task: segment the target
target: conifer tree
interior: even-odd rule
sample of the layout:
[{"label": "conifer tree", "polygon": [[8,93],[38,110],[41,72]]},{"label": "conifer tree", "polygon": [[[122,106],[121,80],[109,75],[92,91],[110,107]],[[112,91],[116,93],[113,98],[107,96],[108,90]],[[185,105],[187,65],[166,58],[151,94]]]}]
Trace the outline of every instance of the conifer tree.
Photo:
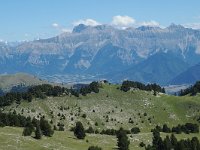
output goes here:
[{"label": "conifer tree", "polygon": [[38,127],[37,125],[35,133],[35,138],[37,139],[41,139],[42,137],[42,132],[39,125]]},{"label": "conifer tree", "polygon": [[77,122],[75,127],[74,130],[74,135],[79,139],[84,139],[86,135],[85,136],[85,131],[83,126],[81,122]]},{"label": "conifer tree", "polygon": [[117,143],[119,150],[129,150],[129,148],[130,140],[129,142],[126,132],[122,129],[124,128],[120,128],[120,129],[117,133],[117,135],[118,143]]}]

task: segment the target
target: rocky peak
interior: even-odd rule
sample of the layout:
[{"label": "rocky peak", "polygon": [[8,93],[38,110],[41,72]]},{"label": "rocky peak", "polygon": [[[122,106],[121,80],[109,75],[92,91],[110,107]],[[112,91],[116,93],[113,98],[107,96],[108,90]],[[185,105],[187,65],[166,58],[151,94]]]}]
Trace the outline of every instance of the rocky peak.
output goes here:
[{"label": "rocky peak", "polygon": [[89,27],[83,24],[80,24],[76,26],[73,28],[73,33],[79,33],[88,28]]}]

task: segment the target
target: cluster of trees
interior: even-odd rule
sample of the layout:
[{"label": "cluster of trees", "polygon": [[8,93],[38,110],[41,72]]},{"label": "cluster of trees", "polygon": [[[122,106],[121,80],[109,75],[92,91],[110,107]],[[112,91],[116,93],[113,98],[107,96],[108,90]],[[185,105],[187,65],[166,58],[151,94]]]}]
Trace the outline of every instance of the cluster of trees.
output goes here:
[{"label": "cluster of trees", "polygon": [[100,132],[98,130],[94,130],[91,126],[89,128],[84,131],[87,133],[92,134],[96,133],[94,134],[97,134]]},{"label": "cluster of trees", "polygon": [[160,132],[171,133],[181,134],[182,132],[187,134],[192,133],[199,133],[199,126],[200,125],[191,123],[187,123],[183,125],[180,125],[180,124],[174,127],[170,128],[165,124],[162,126],[164,127],[156,126],[156,128],[151,131],[156,130]]},{"label": "cluster of trees", "polygon": [[149,145],[144,148],[147,150],[173,150],[171,149],[176,150],[198,150],[200,149],[200,145],[199,141],[197,137],[193,137],[192,139],[181,139],[179,142],[177,139],[174,135],[175,134],[171,134],[171,136],[166,136],[163,140],[160,136],[160,135],[159,131],[155,130],[154,129],[153,134],[152,145]]},{"label": "cluster of trees", "polygon": [[174,132],[178,134],[182,132],[187,133],[185,134],[194,133],[199,133],[199,126],[197,124],[187,123],[184,125],[179,125],[175,127],[172,127],[172,132]]},{"label": "cluster of trees", "polygon": [[[21,93],[14,93],[10,92],[12,93],[8,93],[2,96],[0,96],[0,107],[5,106],[11,105],[14,101],[17,103],[21,103],[19,102],[23,99],[27,99],[29,102],[29,96]],[[30,100],[31,102],[32,98],[30,95]]]},{"label": "cluster of trees", "polygon": [[[111,135],[116,136],[118,131],[119,130],[111,129],[103,129],[100,133],[98,130],[94,130],[91,126],[89,128],[85,130],[85,133],[89,133],[89,134],[93,133],[98,134]],[[127,130],[123,129],[124,132],[125,130],[126,134],[132,134],[130,133],[134,134],[138,134],[140,131],[141,130],[137,127],[133,127],[131,130]],[[72,129],[73,131],[75,130],[73,129]]]},{"label": "cluster of trees", "polygon": [[58,86],[54,86],[47,84],[41,84],[43,85],[38,85],[30,88],[28,89],[28,93],[31,93],[31,95],[37,98],[46,98],[46,96],[59,96],[63,94],[63,93],[67,93],[67,94],[69,93],[69,89],[62,87]]},{"label": "cluster of trees", "polygon": [[57,86],[53,86],[49,84],[38,85],[36,86],[30,87],[27,91],[22,93],[18,92],[9,92],[2,96],[0,96],[0,107],[4,106],[8,106],[15,102],[19,104],[20,104],[21,100],[25,100],[31,102],[33,98],[39,98],[44,99],[48,96],[60,96],[64,94],[69,95],[69,94],[79,97],[79,94],[85,95],[92,92],[98,93],[99,91],[99,86],[98,82],[92,82],[87,86],[80,89],[80,91],[79,91],[75,89],[68,89],[63,87]]},{"label": "cluster of trees", "polygon": [[80,91],[80,95],[81,93],[84,97],[85,96],[90,93],[93,92],[98,93],[99,91],[99,83],[97,82],[93,82],[91,83],[87,86],[81,88]]},{"label": "cluster of trees", "polygon": [[0,111],[0,125],[1,127],[8,126],[23,127],[24,127],[29,124],[31,123],[31,119],[30,117],[26,117],[19,115],[21,114],[16,114],[16,111],[15,111],[12,113],[4,113]]},{"label": "cluster of trees", "polygon": [[48,122],[47,119],[46,121],[43,117],[39,120],[38,120],[34,118],[30,121],[32,122],[28,122],[25,127],[23,133],[24,136],[29,136],[33,133],[31,132],[35,132],[35,138],[37,139],[41,139],[42,135],[50,137],[54,134],[54,132],[51,126]]},{"label": "cluster of trees", "polygon": [[36,138],[41,137],[43,135],[48,136],[52,136],[54,132],[51,127],[51,126],[48,122],[48,121],[43,118],[39,119],[41,120],[34,119],[36,118],[31,119],[30,117],[26,117],[19,115],[21,114],[16,114],[15,110],[13,113],[2,113],[0,110],[0,126],[2,127],[7,126],[24,127],[23,134],[25,136],[30,136],[35,130]]},{"label": "cluster of trees", "polygon": [[[113,130],[115,129],[108,130],[110,129],[106,130],[103,130],[101,134],[105,133],[109,135],[115,135],[117,137],[118,141],[117,143],[119,150],[129,150],[129,146],[130,142],[128,139],[127,135],[127,131],[129,134],[130,132],[129,130],[125,130],[122,128],[118,129],[120,130]],[[94,131],[92,127],[90,127],[86,130],[84,128],[81,122],[76,122],[76,126],[75,127],[71,129],[74,133],[75,136],[79,139],[84,139],[86,135],[86,131],[87,131],[90,133],[94,133]],[[96,146],[91,146],[87,149],[90,150],[101,150],[101,148]]]},{"label": "cluster of trees", "polygon": [[146,85],[142,83],[133,81],[130,81],[126,80],[128,81],[123,81],[121,88],[121,90],[126,92],[130,90],[132,88],[137,88],[141,90],[152,91],[152,90],[156,92],[160,92],[165,93],[165,89],[160,87],[160,86],[154,83],[155,84],[148,84]]},{"label": "cluster of trees", "polygon": [[[129,148],[130,141],[128,139],[127,134],[127,130],[125,130],[122,128],[121,128],[117,131],[113,129],[109,130],[106,131],[110,131],[106,134],[112,135],[116,135],[117,139],[118,139],[118,143],[117,144],[119,148],[119,150],[128,150]],[[81,122],[77,122],[75,127],[72,130],[74,131],[74,135],[79,139],[84,139],[86,135],[85,132],[86,131],[83,126]],[[101,148],[96,146],[91,146],[87,149],[90,150],[101,150]],[[88,130],[90,133],[94,132],[93,128],[91,127],[90,126]]]},{"label": "cluster of trees", "polygon": [[[104,128],[100,133],[100,134],[111,135],[117,135],[118,131],[119,130],[112,129],[108,129],[104,130]],[[138,134],[140,131],[141,130],[137,127],[134,127],[130,130],[127,130],[123,129],[124,132],[126,132],[126,134],[132,134],[130,133],[134,134]]]},{"label": "cluster of trees", "polygon": [[117,131],[118,130],[112,129],[108,129],[104,130],[104,128],[100,133],[100,134],[111,135],[116,135]]},{"label": "cluster of trees", "polygon": [[47,97],[48,96],[59,96],[63,94],[64,93],[69,94],[70,90],[66,88],[57,86],[53,86],[48,84],[42,84],[44,85],[39,85],[31,87],[25,92],[22,93],[18,92],[11,92],[4,94],[6,95],[0,96],[0,107],[5,106],[11,105],[14,101],[15,102],[19,104],[21,100],[25,100],[31,102],[33,98],[39,98],[43,99]]},{"label": "cluster of trees", "polygon": [[195,94],[200,93],[200,81],[197,81],[194,85],[184,90],[181,90],[179,94],[181,96],[183,96],[189,94],[192,96],[197,95]]}]

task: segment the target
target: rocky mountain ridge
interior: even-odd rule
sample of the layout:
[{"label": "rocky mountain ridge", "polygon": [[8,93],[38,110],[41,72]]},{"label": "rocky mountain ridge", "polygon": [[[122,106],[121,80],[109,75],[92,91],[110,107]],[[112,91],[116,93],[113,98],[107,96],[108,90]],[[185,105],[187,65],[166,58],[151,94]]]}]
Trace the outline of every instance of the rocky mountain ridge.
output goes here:
[{"label": "rocky mountain ridge", "polygon": [[[183,27],[184,26],[173,24],[166,28],[153,27],[143,26],[136,28],[118,29],[108,25],[88,26],[81,24],[76,26],[71,33],[64,33],[55,37],[28,42],[24,42],[20,44],[12,45],[1,43],[0,48],[1,57],[0,58],[1,73],[6,73],[25,72],[40,76],[40,75],[71,74],[85,74],[100,75],[111,80],[113,79],[106,75],[118,72],[123,72],[129,69],[134,69],[138,64],[146,62],[150,63],[152,62],[147,60],[152,56],[159,53],[163,53],[165,57],[172,56],[173,60],[167,60],[175,63],[178,59],[177,63],[184,62],[185,66],[180,69],[174,70],[172,74],[161,83],[165,84],[178,74],[186,70],[187,68],[199,63],[200,57],[200,31]],[[156,71],[152,72],[148,75],[142,75],[142,79],[138,79],[144,82],[156,82],[160,83],[160,79],[154,81]],[[130,77],[134,79],[134,75],[128,74],[125,76],[117,78],[115,80],[122,80]],[[170,62],[163,62],[164,60],[160,59],[162,66],[159,66],[165,68],[165,64],[170,67]],[[143,68],[139,70],[144,73],[149,72]],[[163,69],[162,73],[169,71],[171,69]],[[149,65],[152,70],[153,65],[147,64],[143,64],[143,66]],[[140,72],[138,74],[140,77]]]}]

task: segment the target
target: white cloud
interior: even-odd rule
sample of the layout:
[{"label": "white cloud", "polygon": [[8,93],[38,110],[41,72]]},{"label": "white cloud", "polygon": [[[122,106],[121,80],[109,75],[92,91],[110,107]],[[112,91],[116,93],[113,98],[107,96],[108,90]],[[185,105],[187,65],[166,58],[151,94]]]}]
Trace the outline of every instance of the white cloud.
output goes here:
[{"label": "white cloud", "polygon": [[[148,26],[159,26],[161,25],[157,22],[153,20],[149,21],[137,21],[133,18],[129,16],[124,16],[118,15],[113,17],[111,23],[109,24],[117,28],[122,29],[127,29],[125,28],[130,27],[133,26],[131,27]],[[89,26],[95,26],[100,25],[102,24],[96,21],[97,20],[89,19],[83,19],[76,21],[71,24],[74,26],[78,26],[76,25],[83,24]],[[72,32],[72,29],[66,28],[66,26],[63,26],[55,22],[50,25],[57,30],[62,33],[63,32]]]},{"label": "white cloud", "polygon": [[117,15],[119,16],[114,16],[111,23],[112,25],[122,27],[127,27],[132,25],[136,22],[135,19],[132,18],[128,16],[123,16]]},{"label": "white cloud", "polygon": [[119,16],[114,16],[112,20],[111,25],[118,27],[122,29],[126,29],[128,27],[132,26],[136,27],[143,26],[149,26],[156,27],[154,26],[159,26],[161,25],[157,22],[153,20],[149,21],[144,21],[142,22],[138,21],[131,17],[127,16],[123,16],[117,15]]},{"label": "white cloud", "polygon": [[187,23],[182,25],[185,27],[195,29],[200,29],[200,23]]},{"label": "white cloud", "polygon": [[57,28],[59,27],[59,24],[58,23],[54,23],[53,22],[52,27]]},{"label": "white cloud", "polygon": [[71,32],[71,30],[66,28],[62,26],[57,23],[53,23],[52,26],[54,28],[60,32]]},{"label": "white cloud", "polygon": [[76,26],[80,24],[83,24],[89,26],[95,26],[100,25],[100,23],[92,19],[87,19],[83,20],[79,20],[74,22],[73,25]]},{"label": "white cloud", "polygon": [[137,23],[141,26],[151,26],[156,27],[154,26],[159,26],[161,25],[157,22],[153,20],[149,21],[145,22],[147,21],[139,23]]}]

